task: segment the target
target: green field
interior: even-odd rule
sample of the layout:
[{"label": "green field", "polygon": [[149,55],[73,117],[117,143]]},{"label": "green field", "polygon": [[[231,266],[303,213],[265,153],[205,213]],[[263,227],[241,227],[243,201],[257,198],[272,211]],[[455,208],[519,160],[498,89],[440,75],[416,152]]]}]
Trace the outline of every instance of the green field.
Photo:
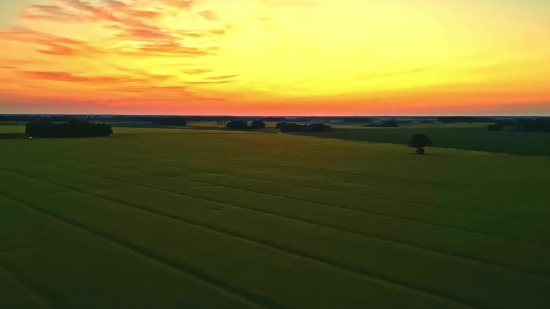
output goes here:
[{"label": "green field", "polygon": [[[368,138],[344,138],[345,127],[333,132],[331,138],[260,132],[236,132],[195,128],[180,129],[138,128],[122,127],[109,138],[0,140],[0,308],[415,308],[550,308],[550,158],[431,147],[425,156],[416,155],[402,143],[420,128],[379,129],[348,129]],[[23,126],[0,125],[0,133],[20,133]],[[434,128],[426,134],[442,147],[446,147]],[[497,134],[518,134],[513,132],[487,132]]]},{"label": "green field", "polygon": [[[511,131],[493,132],[486,131],[488,123],[469,123],[448,124],[437,123],[433,124],[402,124],[397,128],[369,128],[358,125],[332,124],[334,131],[320,136],[339,139],[363,141],[386,143],[405,144],[415,133],[421,133],[429,136],[436,147],[492,152],[507,153],[525,155],[533,155],[550,156],[550,134],[546,133],[518,132]],[[308,135],[308,133],[296,133],[303,135]]]}]

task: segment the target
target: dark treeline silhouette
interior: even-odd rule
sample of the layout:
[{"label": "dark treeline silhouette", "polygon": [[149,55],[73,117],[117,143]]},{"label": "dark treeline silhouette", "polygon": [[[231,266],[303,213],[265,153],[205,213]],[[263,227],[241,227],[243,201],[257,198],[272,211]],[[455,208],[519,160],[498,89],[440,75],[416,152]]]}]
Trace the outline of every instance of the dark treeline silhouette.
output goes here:
[{"label": "dark treeline silhouette", "polygon": [[229,129],[236,130],[263,129],[267,126],[266,125],[262,120],[258,120],[252,121],[250,125],[249,126],[247,121],[239,120],[234,120],[232,121],[231,121],[226,124],[226,128]]},{"label": "dark treeline silhouette", "polygon": [[245,130],[249,129],[249,127],[247,121],[238,120],[234,120],[227,123],[226,126],[227,129],[238,130]]},{"label": "dark treeline silhouette", "polygon": [[298,122],[311,122],[312,120],[311,118],[307,118],[303,117],[301,118],[297,118],[293,119],[293,121]]},{"label": "dark treeline silhouette", "polygon": [[75,116],[65,116],[61,115],[57,116],[49,116],[49,117],[34,115],[33,116],[29,115],[15,115],[11,116],[5,115],[1,115],[0,117],[0,121],[5,121],[28,122],[65,122],[76,119]]},{"label": "dark treeline silhouette", "polygon": [[397,122],[395,120],[391,120],[389,121],[378,123],[372,123],[364,126],[371,127],[397,127],[399,126]]},{"label": "dark treeline silhouette", "polygon": [[432,124],[436,122],[429,120],[428,120],[420,120],[420,123],[423,124]]},{"label": "dark treeline silhouette", "polygon": [[152,119],[152,123],[155,125],[160,125],[179,126],[187,126],[188,121],[186,118],[176,117],[166,117],[164,118],[156,118]]},{"label": "dark treeline silhouette", "polygon": [[250,124],[250,129],[263,129],[267,126],[266,125],[263,120],[255,120],[257,121],[252,121],[251,126]]},{"label": "dark treeline silhouette", "polygon": [[496,120],[494,124],[486,126],[488,131],[503,131],[504,127],[515,127],[515,131],[526,132],[550,132],[550,118],[539,118],[537,119],[518,119],[517,121],[509,120]]},{"label": "dark treeline silhouette", "polygon": [[259,120],[266,122],[283,122],[287,120],[285,117],[264,117]]},{"label": "dark treeline silhouette", "polygon": [[344,117],[343,122],[348,123],[368,123],[372,122],[372,119],[370,118],[359,117],[357,118],[345,118]]},{"label": "dark treeline silhouette", "polygon": [[514,126],[517,124],[512,120],[496,120],[495,123],[495,125],[500,126]]},{"label": "dark treeline silhouette", "polygon": [[494,118],[479,117],[467,116],[450,116],[448,117],[441,117],[437,118],[437,122],[446,123],[457,123],[466,122],[470,123],[479,122],[495,122]]},{"label": "dark treeline silhouette", "polygon": [[301,124],[292,123],[280,122],[282,123],[277,123],[276,128],[279,128],[281,132],[327,132],[332,130],[332,126],[326,125],[322,123],[318,123],[307,125],[308,124],[299,125]]},{"label": "dark treeline silhouette", "polygon": [[516,130],[524,132],[550,132],[550,119],[548,118],[541,118],[537,119],[519,119],[515,124]]},{"label": "dark treeline silhouette", "polygon": [[26,133],[29,137],[52,138],[79,137],[91,137],[108,136],[113,133],[111,126],[103,123],[102,124],[92,123],[85,121],[72,120],[65,123],[39,122],[30,122],[26,124],[25,135]]}]

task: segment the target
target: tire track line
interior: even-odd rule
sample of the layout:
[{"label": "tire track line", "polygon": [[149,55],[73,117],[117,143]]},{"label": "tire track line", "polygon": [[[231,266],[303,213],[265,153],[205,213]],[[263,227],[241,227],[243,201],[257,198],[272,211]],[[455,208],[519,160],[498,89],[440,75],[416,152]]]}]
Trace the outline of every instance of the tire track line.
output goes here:
[{"label": "tire track line", "polygon": [[[64,168],[56,167],[30,161],[27,161],[36,164],[51,167],[71,172],[118,182],[182,197],[205,201],[213,203],[260,213],[266,215],[271,215],[285,219],[332,229],[359,236],[400,245],[415,249],[448,256],[469,261],[500,267],[546,278],[550,278],[549,276],[534,272],[530,270],[493,262],[487,260],[451,253],[417,245],[409,242],[399,241],[370,234],[347,229],[339,227],[295,217],[284,215],[269,211],[226,203],[211,199],[178,193],[156,188],[133,183],[103,176],[76,171]],[[67,189],[125,205],[130,206],[127,202],[98,194],[92,193],[56,183],[56,185],[63,187]],[[185,220],[180,217],[162,212],[158,212],[142,206],[131,204],[131,207],[136,207],[141,210],[168,217],[177,220]],[[503,238],[507,241],[511,241],[546,247],[545,245],[490,235],[484,235],[496,238]],[[21,175],[29,178],[33,177],[16,172],[3,169],[3,170]],[[240,237],[242,238],[250,236],[245,235]],[[211,229],[208,225],[203,225]],[[217,226],[212,228],[217,229]],[[204,224],[199,222],[198,224]]]},{"label": "tire track line", "polygon": [[[329,160],[319,160],[318,157],[311,157],[298,155],[296,156],[289,156],[284,153],[277,153],[278,156],[288,159],[302,158],[310,161],[323,162],[346,162],[346,160],[337,159]],[[473,175],[487,177],[499,177],[503,178],[504,177],[498,176],[487,175],[466,173],[460,173],[463,175]],[[523,176],[527,178],[531,177],[531,174],[515,173],[513,175]],[[407,169],[411,168],[406,165],[398,165],[399,166],[398,170]],[[168,154],[178,154],[180,153],[169,152],[164,151],[162,152],[157,152],[155,153]],[[390,165],[384,164],[383,166],[395,168],[397,165]],[[366,164],[362,163],[357,163],[360,165],[367,166]],[[324,144],[313,144],[316,146],[321,146]],[[115,147],[112,149],[124,149],[119,147]],[[466,166],[472,166],[469,164],[460,164]],[[544,173],[541,173],[537,176],[544,176]],[[226,143],[227,146],[231,145],[231,143]],[[397,156],[391,156],[395,158],[400,158]],[[465,169],[458,169],[454,169],[460,171]],[[142,150],[144,149],[140,149],[141,152],[146,152]],[[294,145],[303,145],[298,143]],[[431,177],[433,176],[425,175],[427,177]],[[430,167],[427,164],[426,167]]]},{"label": "tire track line", "polygon": [[0,251],[0,269],[10,276],[12,280],[24,287],[25,291],[31,295],[43,308],[70,308],[59,297],[42,286],[33,282],[25,276],[20,273],[17,268],[12,265],[4,255]]},{"label": "tire track line", "polygon": [[[320,189],[316,187],[296,184],[294,183],[285,183],[259,178],[255,178],[239,175],[218,173],[207,170],[197,169],[186,167],[167,165],[163,165],[163,166],[197,171],[205,173],[211,173],[223,175],[231,177],[237,177],[252,180],[258,180],[273,183],[306,188],[308,189],[339,193],[341,194],[352,195],[360,197],[405,204],[426,207],[431,207],[469,214],[473,214],[523,222],[526,223],[542,224],[543,223],[508,217],[500,216],[493,214],[457,209],[446,207],[422,204],[405,201],[359,194],[355,193],[333,190],[324,188]],[[369,187],[399,192],[414,192],[410,190],[395,189],[364,184],[355,183],[343,181],[336,181],[315,177],[283,173],[279,173],[261,170],[250,169],[232,166],[219,165],[201,162],[195,164],[202,165],[207,165],[220,167],[224,168],[255,172],[272,175],[281,175],[309,179],[319,180],[325,182],[344,183],[359,186]],[[529,209],[539,211],[548,211],[548,209],[541,209],[528,206],[522,206],[522,209]],[[459,198],[454,196],[439,194],[434,194],[456,199],[467,200],[474,200],[469,198]],[[185,160],[165,159],[163,160],[191,163],[191,162]],[[132,162],[149,164],[154,165],[155,163],[144,162],[140,161],[127,160]],[[490,201],[495,204],[502,204],[500,202]],[[507,206],[512,204],[503,204]]]},{"label": "tire track line", "polygon": [[[222,160],[218,159],[215,161],[242,163],[249,163],[277,168],[285,168],[310,172],[311,171],[323,173],[328,173],[341,174],[345,176],[350,176],[359,177],[365,179],[371,179],[375,176],[368,176],[368,175],[344,173],[332,171],[327,171],[315,169],[282,165],[267,164],[234,160]],[[380,188],[388,190],[396,190],[402,192],[418,193],[419,191],[403,189],[394,189],[390,187],[383,187],[370,184],[360,183],[355,183],[344,181],[340,181],[343,183],[358,185],[375,188]],[[175,167],[170,165],[164,165],[128,159],[129,158],[123,158],[111,157],[94,154],[87,152],[86,155],[91,155],[97,157],[101,157],[111,159],[124,160],[139,163],[144,163],[152,165],[157,165],[171,167]],[[459,196],[446,194],[439,192],[430,192],[430,195],[438,196],[437,195],[454,198],[458,198],[466,200],[474,200],[469,198],[464,198],[464,195]],[[439,185],[437,184],[395,179],[394,178],[382,177],[387,180],[394,182],[407,182],[416,184]],[[496,201],[491,199],[479,198],[473,201],[484,201],[494,203],[498,203],[517,207],[517,204],[510,203],[505,201]],[[492,191],[480,189],[473,189],[466,187],[447,186],[453,188],[467,190],[474,190],[482,192],[503,193],[499,191]],[[548,198],[543,196],[527,195],[530,197],[540,199],[546,199]],[[549,210],[546,208],[536,208],[529,206],[530,209],[543,210]],[[44,155],[57,156],[55,155],[47,154],[29,151],[30,152]],[[179,161],[175,159],[162,158],[163,160],[174,161]],[[294,174],[280,173],[275,173],[282,175],[292,175]],[[327,180],[323,178],[315,177],[315,179],[323,180]],[[176,168],[187,169],[183,167],[176,167]],[[65,157],[56,156],[62,158],[67,158]],[[519,195],[514,193],[513,193],[513,195]]]},{"label": "tire track line", "polygon": [[[290,251],[283,247],[278,245],[274,246],[268,242],[255,240],[247,236],[243,236],[220,228],[207,226],[201,223],[156,211],[151,209],[104,197],[84,191],[55,183],[56,186],[67,188],[73,191],[139,210],[154,215],[166,218],[202,229],[214,232],[249,243],[279,251],[284,253],[337,269],[341,271],[366,278],[372,281],[410,290],[429,297],[456,303],[466,307],[475,307],[471,300],[463,300],[450,295],[441,296],[439,292],[433,291],[407,283],[369,273],[362,269],[356,269],[340,265],[329,260],[320,259],[317,257],[308,253],[296,251]],[[263,299],[239,288],[234,287],[216,278],[196,270],[171,261],[167,258],[160,256],[141,248],[126,241],[113,238],[110,234],[90,228],[76,221],[56,214],[52,212],[4,193],[0,192],[0,195],[11,200],[27,206],[87,232],[103,239],[121,246],[133,252],[149,258],[195,278],[205,283],[246,299],[257,305],[263,305],[272,308],[283,308],[279,306],[269,306],[272,301]],[[53,183],[42,180],[20,173],[7,170],[0,168],[1,170],[41,182],[51,184]],[[209,281],[203,279],[207,277]],[[216,285],[210,282],[216,282]]]},{"label": "tire track line", "polygon": [[[4,192],[0,192],[0,195],[10,200],[53,218],[75,228],[97,237],[133,253],[141,256],[157,264],[160,264],[188,277],[190,277],[210,287],[231,295],[246,302],[260,307],[275,308],[285,308],[266,298],[252,294],[245,290],[230,285],[220,280],[190,266],[175,263],[168,259],[135,245],[130,242],[120,239],[115,238],[110,234],[87,226],[75,220],[65,217],[54,212],[20,199]],[[2,169],[3,170],[21,176],[50,184],[52,183],[33,178],[26,175]],[[72,188],[55,184],[55,185],[78,192]],[[153,212],[148,213],[153,214]],[[162,216],[168,218],[167,216]]]},{"label": "tire track line", "polygon": [[[490,234],[478,231],[471,230],[467,230],[457,227],[422,221],[373,211],[333,204],[331,204],[285,195],[277,195],[255,190],[238,187],[182,178],[151,172],[130,169],[88,161],[70,158],[54,155],[46,154],[46,155],[59,158],[65,160],[80,162],[113,168],[116,168],[133,172],[139,172],[184,181],[201,183],[238,190],[251,192],[264,195],[272,196],[322,205],[329,207],[334,207],[354,211],[366,213],[408,221],[454,229],[498,237],[502,237],[512,239],[516,239],[498,235]],[[463,213],[480,217],[484,217],[501,219],[539,226],[545,226],[544,223],[512,218],[485,213],[481,213],[436,206],[420,204],[390,199],[359,195],[350,193],[350,195],[360,196],[359,197],[391,202],[399,204],[406,204],[423,207],[428,207],[446,210],[452,212]],[[309,189],[320,190],[317,188],[312,188],[288,183],[284,183],[268,180],[252,178],[235,175],[231,175],[198,169],[188,167],[184,167],[124,159],[125,161],[143,164],[152,165],[199,172],[201,173],[219,175],[227,177],[234,177],[252,180],[299,187],[304,187]],[[96,155],[90,155],[92,156],[118,160],[124,160],[122,159]],[[529,208],[538,211],[545,211],[548,209]],[[346,192],[334,191],[343,194],[347,194]],[[534,243],[541,245],[547,245],[542,243]],[[308,176],[298,176],[302,178]],[[401,208],[400,206],[393,206]]]},{"label": "tire track line", "polygon": [[[248,189],[244,189],[237,187],[233,187],[202,181],[184,179],[146,171],[135,170],[81,160],[58,157],[66,160],[79,162],[111,168],[115,168],[128,171],[153,175],[164,177],[172,179],[188,181],[193,182],[236,190],[255,193],[257,194],[280,198],[300,201],[348,211],[356,212],[379,216],[412,223],[449,229],[469,233],[493,237],[519,242],[547,247],[550,245],[545,243],[541,243],[525,240],[513,238],[506,236],[465,229],[436,223],[430,223],[418,220],[405,218],[371,211],[363,210],[341,206],[337,206],[301,199],[267,193]],[[10,157],[11,159],[20,160],[46,166],[52,166],[22,159]],[[164,167],[178,168],[178,167],[159,165]],[[74,171],[75,170],[65,169],[74,172],[85,174],[85,173]],[[201,197],[194,197],[199,199],[208,200]],[[152,165],[158,165],[160,164],[155,164],[145,163]],[[218,174],[224,176],[229,176],[224,174]],[[116,179],[112,179],[110,180],[119,181]],[[183,170],[187,168],[179,168]],[[189,197],[193,197],[193,196],[186,195]],[[63,170],[63,168],[56,167]],[[102,178],[111,179],[106,177]],[[2,155],[8,157],[10,156]]]}]

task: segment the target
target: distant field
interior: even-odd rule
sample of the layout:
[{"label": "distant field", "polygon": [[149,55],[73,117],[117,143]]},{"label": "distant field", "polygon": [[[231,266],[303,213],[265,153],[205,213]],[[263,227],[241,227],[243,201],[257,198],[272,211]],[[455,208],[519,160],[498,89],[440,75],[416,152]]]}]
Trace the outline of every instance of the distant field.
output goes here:
[{"label": "distant field", "polygon": [[[546,133],[512,132],[513,131],[493,132],[487,131],[487,124],[469,124],[465,123],[451,124],[438,124],[402,124],[397,128],[370,128],[359,125],[332,124],[334,131],[327,134],[312,134],[318,136],[340,139],[384,143],[405,144],[413,134],[418,133],[427,134],[437,147],[481,151],[529,155],[539,155],[550,156],[550,134]],[[305,133],[296,133],[302,135],[313,135]]]},{"label": "distant field", "polygon": [[[0,140],[0,298],[3,308],[413,308],[550,308],[550,165],[547,157],[508,155],[434,148],[425,156],[414,155],[410,148],[398,145],[315,138],[294,135],[181,129],[115,128],[115,134],[108,138]],[[427,132],[439,144],[438,136]]]}]

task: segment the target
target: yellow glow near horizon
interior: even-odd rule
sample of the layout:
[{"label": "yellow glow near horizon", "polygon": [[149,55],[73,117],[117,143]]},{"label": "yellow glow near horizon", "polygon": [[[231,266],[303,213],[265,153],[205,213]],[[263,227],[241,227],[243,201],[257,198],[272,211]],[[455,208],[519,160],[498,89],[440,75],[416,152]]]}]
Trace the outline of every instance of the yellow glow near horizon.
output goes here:
[{"label": "yellow glow near horizon", "polygon": [[541,0],[529,0],[522,2],[487,0],[418,1],[390,0],[365,1],[361,0],[244,0],[236,1],[206,0],[198,1],[168,0],[154,1],[132,0],[21,0],[12,10],[12,15],[0,16],[0,106],[14,112],[50,111],[54,112],[228,114],[336,114],[493,113],[550,113],[550,20],[550,2]]}]

